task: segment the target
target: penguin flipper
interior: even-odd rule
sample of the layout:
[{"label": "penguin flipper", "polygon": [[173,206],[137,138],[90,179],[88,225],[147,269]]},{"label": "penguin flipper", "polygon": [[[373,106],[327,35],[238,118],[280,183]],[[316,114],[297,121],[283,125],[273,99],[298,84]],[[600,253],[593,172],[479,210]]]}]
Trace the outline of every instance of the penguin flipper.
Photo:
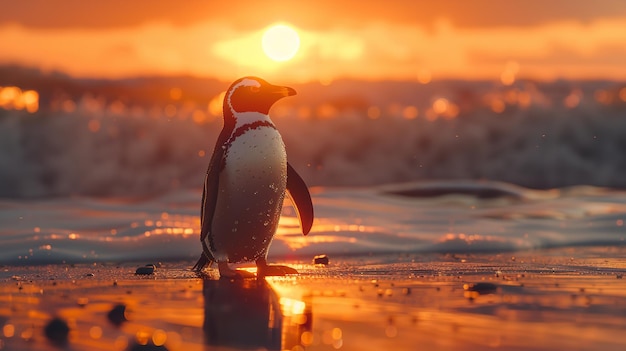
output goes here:
[{"label": "penguin flipper", "polygon": [[206,252],[206,248],[204,244],[205,240],[209,234],[217,200],[218,189],[218,183],[217,174],[213,175],[212,173],[218,173],[213,171],[214,167],[210,167],[205,179],[203,191],[201,213],[200,219],[201,221],[201,232],[200,239],[203,243],[203,247]]},{"label": "penguin flipper", "polygon": [[287,190],[296,211],[296,213],[300,221],[303,233],[305,236],[309,233],[313,224],[314,214],[313,205],[309,191],[304,181],[291,165],[287,162]]},{"label": "penguin flipper", "polygon": [[206,240],[209,235],[217,201],[219,182],[219,176],[223,163],[224,149],[220,146],[223,142],[224,132],[219,137],[206,174],[203,189],[200,220],[201,224],[200,240],[202,243],[203,251],[198,261],[194,267],[194,270],[202,270],[206,265],[210,266],[215,260],[208,248]]}]

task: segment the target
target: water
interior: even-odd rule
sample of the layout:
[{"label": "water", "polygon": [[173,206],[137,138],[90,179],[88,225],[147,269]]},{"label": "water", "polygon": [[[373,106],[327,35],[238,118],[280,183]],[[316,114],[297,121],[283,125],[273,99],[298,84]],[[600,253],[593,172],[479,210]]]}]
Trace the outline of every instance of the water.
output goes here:
[{"label": "water", "polygon": [[[290,162],[308,184],[318,186],[364,186],[430,179],[487,179],[546,189],[583,184],[626,189],[626,163],[623,156],[626,149],[626,85],[622,82],[519,82],[512,86],[503,86],[490,82],[463,82],[445,81],[423,85],[416,82],[376,82],[340,81],[326,87],[311,83],[297,86],[298,95],[277,103],[270,113],[285,142]],[[43,90],[41,109],[36,113],[0,109],[0,197],[23,198],[82,195],[89,196],[152,196],[179,189],[201,186],[223,118],[207,112],[207,98],[220,107],[219,90],[211,91],[209,81],[206,89],[185,89],[185,95],[204,97],[196,101],[181,101],[177,110],[170,100],[156,100],[143,104],[120,93],[98,96],[87,85],[78,97],[52,99],[46,105]],[[166,92],[173,86],[148,80],[144,83],[147,90],[137,90],[132,82],[118,82],[127,89],[150,97],[155,85]],[[176,114],[168,113],[167,107],[175,108]]]},{"label": "water", "polygon": [[[603,81],[542,83],[522,80],[509,87],[489,82],[440,81],[425,85],[414,82],[373,82],[339,81],[326,87],[311,83],[297,86],[298,95],[276,105],[270,114],[284,138],[290,162],[313,190],[316,219],[312,233],[303,238],[293,210],[287,205],[269,258],[308,261],[316,254],[339,256],[406,252],[428,253],[511,252],[546,248],[624,245],[625,192],[602,187],[625,188],[626,86],[621,82]],[[185,94],[194,92],[204,98],[171,106],[172,101],[125,98],[117,93],[95,95],[87,85],[76,95],[55,98],[42,87],[40,111],[32,114],[22,110],[0,110],[0,264],[30,264],[74,262],[196,260],[200,253],[199,231],[200,189],[217,135],[222,127],[221,117],[207,109],[208,98],[220,105],[219,92],[228,86],[214,83],[205,90],[186,86]],[[174,83],[147,81],[143,85],[169,91]],[[137,94],[145,92],[130,82],[118,82]],[[492,179],[506,183],[467,181],[458,179]],[[414,180],[423,182],[380,186]],[[440,182],[425,182],[429,179],[447,179]],[[546,190],[532,190],[511,184]]]},{"label": "water", "polygon": [[[287,200],[278,232],[270,249],[270,260],[310,261],[314,255],[326,254],[331,257],[391,253],[454,253],[513,252],[547,248],[607,246],[620,246],[626,244],[626,192],[586,186],[547,190],[532,190],[504,183],[472,181],[443,181],[354,188],[312,188],[316,217],[312,232],[305,238],[301,233],[295,213]],[[70,197],[41,200],[17,199],[0,199],[0,264],[35,264],[54,263],[195,260],[201,252],[199,237],[199,206],[201,195],[200,190],[176,190],[155,198],[106,198]]]}]

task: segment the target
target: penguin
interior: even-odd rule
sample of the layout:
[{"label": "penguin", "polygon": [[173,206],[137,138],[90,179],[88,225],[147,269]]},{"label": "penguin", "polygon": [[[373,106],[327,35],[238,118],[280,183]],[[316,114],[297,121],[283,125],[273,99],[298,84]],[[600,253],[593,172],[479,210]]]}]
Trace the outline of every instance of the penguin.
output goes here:
[{"label": "penguin", "polygon": [[249,277],[251,273],[230,268],[229,263],[256,262],[258,276],[297,274],[296,270],[287,266],[269,265],[266,259],[269,247],[277,228],[286,192],[291,198],[305,236],[310,232],[314,217],[313,207],[309,191],[304,181],[288,162],[285,147],[281,136],[269,116],[269,111],[273,104],[284,97],[296,95],[294,88],[273,85],[260,78],[250,76],[241,78],[232,83],[225,95],[223,105],[224,124],[215,146],[205,178],[201,210],[201,231],[200,235],[203,251],[193,269],[199,271],[217,261],[220,277]]}]

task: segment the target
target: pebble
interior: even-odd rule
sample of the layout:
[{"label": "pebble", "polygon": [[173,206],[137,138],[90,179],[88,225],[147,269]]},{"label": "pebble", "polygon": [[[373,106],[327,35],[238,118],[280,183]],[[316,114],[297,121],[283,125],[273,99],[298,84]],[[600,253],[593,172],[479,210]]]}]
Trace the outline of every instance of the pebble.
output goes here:
[{"label": "pebble", "polygon": [[80,297],[77,299],[77,303],[79,307],[84,307],[88,304],[89,300],[87,297]]},{"label": "pebble", "polygon": [[492,294],[496,293],[497,291],[498,286],[497,285],[492,283],[481,282],[479,283],[469,283],[464,285],[464,290],[473,292],[477,292],[479,295]]},{"label": "pebble", "polygon": [[70,329],[66,322],[63,319],[56,317],[49,322],[46,326],[44,330],[45,336],[52,342],[58,345],[65,345],[68,341],[68,337]]},{"label": "pebble", "polygon": [[125,314],[126,308],[127,307],[123,304],[119,304],[115,306],[114,306],[112,310],[107,314],[107,316],[110,322],[117,326],[120,326],[123,322],[127,321]]},{"label": "pebble", "polygon": [[153,264],[147,264],[147,265],[137,268],[135,274],[138,275],[149,275],[154,273],[156,269],[156,266]]},{"label": "pebble", "polygon": [[323,254],[322,255],[318,255],[313,258],[313,263],[317,265],[328,265],[329,263],[329,259],[327,255]]},{"label": "pebble", "polygon": [[129,351],[168,351],[168,349],[163,345],[158,345],[158,346],[151,342],[146,343],[148,344],[142,344],[136,343],[129,348]]}]

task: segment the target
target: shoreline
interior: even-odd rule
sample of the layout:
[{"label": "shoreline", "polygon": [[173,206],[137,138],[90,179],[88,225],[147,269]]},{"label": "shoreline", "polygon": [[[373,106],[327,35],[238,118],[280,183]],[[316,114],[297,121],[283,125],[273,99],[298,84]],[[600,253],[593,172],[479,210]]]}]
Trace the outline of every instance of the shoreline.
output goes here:
[{"label": "shoreline", "polygon": [[[144,264],[91,264],[0,267],[0,350],[128,350],[151,346],[163,350],[228,350],[247,349],[334,350],[381,349],[412,350],[417,346],[426,349],[475,350],[494,348],[510,350],[549,350],[570,348],[580,350],[622,350],[626,345],[622,336],[626,328],[626,247],[547,250],[501,254],[395,255],[331,258],[328,267],[287,261],[283,262],[299,270],[300,275],[236,281],[217,280],[213,270],[202,276],[189,270],[193,262],[165,262],[151,275],[134,275],[135,270]],[[45,328],[56,317],[67,324],[68,332],[60,344],[46,335]],[[123,320],[117,325],[108,317],[117,306],[124,306]]]}]

